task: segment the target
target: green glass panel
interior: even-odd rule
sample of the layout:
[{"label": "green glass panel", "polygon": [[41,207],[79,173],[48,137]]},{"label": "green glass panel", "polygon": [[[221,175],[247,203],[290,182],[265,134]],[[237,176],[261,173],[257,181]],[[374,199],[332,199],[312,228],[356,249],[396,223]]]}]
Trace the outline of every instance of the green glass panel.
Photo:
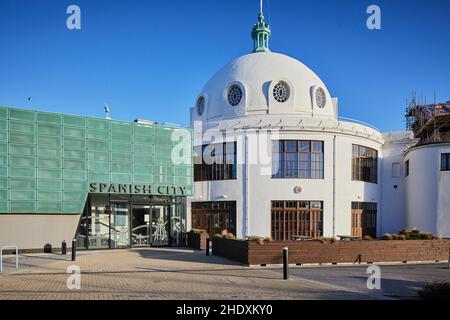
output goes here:
[{"label": "green glass panel", "polygon": [[64,137],[64,148],[71,149],[79,149],[84,150],[86,146],[85,141],[83,138],[82,140],[80,139],[70,138]]},{"label": "green glass panel", "polygon": [[110,162],[91,161],[89,161],[88,164],[88,169],[91,171],[97,171],[108,172],[111,170],[111,166]]},{"label": "green glass panel", "polygon": [[137,144],[148,145],[152,145],[154,142],[154,137],[149,135],[143,135],[135,134],[134,138],[134,142]]},{"label": "green glass panel", "polygon": [[0,178],[0,188],[8,188],[8,179],[6,178]]},{"label": "green glass panel", "polygon": [[36,208],[36,202],[34,201],[27,201],[29,202],[21,201],[11,201],[10,204],[10,208],[11,212],[16,212],[31,213],[35,212]]},{"label": "green glass panel", "polygon": [[121,162],[132,163],[132,153],[121,153],[113,152],[112,155],[112,161],[117,162]]},{"label": "green glass panel", "polygon": [[112,121],[111,123],[111,127],[112,131],[117,132],[132,132],[132,124],[130,123],[122,122],[118,122]]},{"label": "green glass panel", "polygon": [[177,176],[192,176],[192,172],[191,167],[187,166],[175,166],[174,169],[174,175]]},{"label": "green glass panel", "polygon": [[70,127],[64,127],[64,136],[66,137],[70,137],[84,139],[85,137],[85,130],[84,128]]},{"label": "green glass panel", "polygon": [[154,153],[159,155],[162,156],[171,156],[172,150],[173,149],[172,146],[155,145],[154,148]]},{"label": "green glass panel", "polygon": [[149,174],[134,174],[134,182],[137,183],[149,184],[153,183],[153,175]]},{"label": "green glass panel", "polygon": [[154,176],[155,182],[156,184],[165,185],[173,185],[173,176]]},{"label": "green glass panel", "polygon": [[60,169],[47,169],[39,168],[37,169],[38,175],[38,179],[62,179],[62,170]]},{"label": "green glass panel", "polygon": [[110,120],[106,120],[89,118],[87,124],[88,128],[100,130],[109,130],[110,128]]},{"label": "green glass panel", "polygon": [[134,167],[134,171],[135,173],[144,174],[153,174],[153,166],[151,165],[136,165],[135,163]]},{"label": "green glass panel", "polygon": [[62,138],[59,136],[52,136],[38,135],[38,144],[42,146],[49,146],[56,147],[60,147],[62,142]]},{"label": "green glass panel", "polygon": [[132,174],[120,173],[112,173],[111,175],[111,179],[113,183],[132,183]]},{"label": "green glass panel", "polygon": [[64,169],[77,170],[85,170],[86,167],[85,162],[84,160],[78,160],[64,159]]},{"label": "green glass panel", "polygon": [[25,144],[30,144],[34,145],[36,142],[36,137],[34,134],[14,133],[10,132],[9,139],[10,143]]},{"label": "green glass panel", "polygon": [[7,166],[3,166],[1,167],[0,168],[0,177],[7,177],[8,175],[8,168]]},{"label": "green glass panel", "polygon": [[26,133],[33,134],[35,133],[35,124],[33,123],[20,121],[14,120],[10,120],[9,129],[12,132]]},{"label": "green glass panel", "polygon": [[[86,182],[80,182],[64,181],[64,186],[63,184],[64,190],[65,191],[81,191],[85,192],[87,189],[88,191]],[[109,177],[108,180],[109,182]]]},{"label": "green glass panel", "polygon": [[63,205],[63,212],[68,213],[80,213],[83,211],[84,203],[82,204],[79,203],[81,202],[64,202]]},{"label": "green glass panel", "polygon": [[157,165],[165,165],[172,164],[172,160],[171,157],[167,157],[155,156],[154,159],[154,164]]},{"label": "green glass panel", "polygon": [[64,126],[69,126],[80,127],[85,128],[86,124],[86,120],[84,117],[68,115],[64,115],[63,118],[63,122]]},{"label": "green glass panel", "polygon": [[151,155],[133,154],[134,162],[136,164],[153,164],[153,156]]},{"label": "green glass panel", "polygon": [[192,179],[191,178],[183,177],[174,177],[174,184],[177,185],[189,185],[193,184],[191,182]]},{"label": "green glass panel", "polygon": [[6,131],[0,131],[0,142],[7,142],[8,140],[8,132]]},{"label": "green glass panel", "polygon": [[85,159],[86,152],[83,150],[64,150],[64,158],[83,160]]},{"label": "green glass panel", "polygon": [[113,141],[117,141],[132,142],[133,140],[133,138],[132,133],[128,132],[113,132],[112,135],[112,139]]},{"label": "green glass panel", "polygon": [[43,158],[39,157],[38,160],[38,167],[41,168],[47,168],[54,169],[61,168],[62,164],[61,163],[61,158]]},{"label": "green glass panel", "polygon": [[58,114],[41,112],[37,112],[37,121],[39,122],[43,122],[52,124],[56,124],[58,125],[62,124],[62,116]]},{"label": "green glass panel", "polygon": [[0,200],[1,202],[5,202],[8,201],[8,190],[0,190]]},{"label": "green glass panel", "polygon": [[108,141],[90,140],[88,140],[88,150],[97,151],[109,151],[110,149],[110,142]]},{"label": "green glass panel", "polygon": [[8,121],[5,119],[0,119],[0,130],[8,130]]},{"label": "green glass panel", "polygon": [[39,190],[43,190],[58,191],[62,189],[62,180],[49,180],[39,179],[38,182],[38,188]]},{"label": "green glass panel", "polygon": [[9,158],[10,164],[12,166],[18,166],[31,167],[35,167],[36,165],[36,159],[35,157],[25,156],[15,156],[11,155]]},{"label": "green glass panel", "polygon": [[36,198],[36,191],[32,190],[19,190],[11,189],[10,192],[10,200],[13,201],[34,201]]},{"label": "green glass panel", "polygon": [[0,202],[0,212],[9,212],[9,202]]},{"label": "green glass panel", "polygon": [[0,165],[8,165],[8,156],[6,155],[0,155]]},{"label": "green glass panel", "polygon": [[144,145],[136,144],[136,143],[132,146],[134,146],[134,153],[139,154],[149,155],[153,155],[153,146],[149,145]]},{"label": "green glass panel", "polygon": [[10,181],[10,188],[13,189],[24,189],[22,190],[29,189],[33,189],[33,191],[36,187],[36,180],[34,179],[15,179],[11,178]]},{"label": "green glass panel", "polygon": [[34,168],[14,167],[10,166],[9,169],[9,173],[10,177],[15,177],[34,178],[36,173],[36,169]]},{"label": "green glass panel", "polygon": [[89,129],[88,132],[88,139],[104,140],[108,140],[110,139],[110,135],[109,131],[103,130],[104,131]]},{"label": "green glass panel", "polygon": [[36,147],[31,145],[20,145],[10,144],[9,149],[9,153],[15,155],[35,155],[36,153]]},{"label": "green glass panel", "polygon": [[53,135],[57,135],[57,136],[61,135],[62,127],[57,125],[45,124],[40,123],[39,125],[38,123],[38,134]]},{"label": "green glass panel", "polygon": [[37,193],[38,197],[38,201],[61,201],[62,197],[62,193],[61,192],[49,191],[38,191]]},{"label": "green glass panel", "polygon": [[109,182],[111,177],[110,173],[108,172],[91,172],[93,171],[89,172],[89,181],[92,182]]},{"label": "green glass panel", "polygon": [[62,211],[62,203],[60,202],[47,202],[39,201],[38,204],[38,211],[44,213],[52,213],[56,212],[57,213]]},{"label": "green glass panel", "polygon": [[80,203],[83,202],[86,196],[86,193],[84,192],[64,192],[63,194],[63,198],[64,202],[76,202]]},{"label": "green glass panel", "polygon": [[133,145],[129,143],[122,143],[112,142],[112,151],[115,152],[121,152],[128,153],[132,152],[133,148]]},{"label": "green glass panel", "polygon": [[159,166],[155,165],[154,168],[154,175],[173,175],[173,167],[169,166]]},{"label": "green glass panel", "polygon": [[38,146],[38,156],[41,157],[49,157],[58,158],[62,157],[62,149],[60,148],[56,148],[48,147]]},{"label": "green glass panel", "polygon": [[156,136],[155,139],[154,144],[157,145],[172,145],[172,141],[170,137],[166,137]]},{"label": "green glass panel", "polygon": [[8,117],[8,111],[9,109],[4,107],[0,107],[0,118],[7,119]]},{"label": "green glass panel", "polygon": [[156,127],[143,125],[137,124],[134,127],[134,132],[137,134],[149,136],[153,136],[154,134],[155,128]]},{"label": "green glass panel", "polygon": [[109,152],[108,151],[104,152],[88,151],[87,152],[88,158],[89,160],[104,161],[110,161],[110,159],[111,157]]},{"label": "green glass panel", "polygon": [[132,171],[132,166],[131,164],[119,163],[113,163],[112,166],[112,170],[110,171],[116,172],[127,173],[131,173]]},{"label": "green glass panel", "polygon": [[6,143],[0,143],[0,153],[2,154],[6,154],[8,151],[8,144]]},{"label": "green glass panel", "polygon": [[85,180],[87,179],[87,175],[86,171],[68,170],[64,170],[63,173],[63,179],[66,180],[74,180],[76,181]]},{"label": "green glass panel", "polygon": [[12,119],[19,120],[35,122],[35,112],[33,111],[24,110],[14,109],[10,109],[9,112],[9,118]]}]

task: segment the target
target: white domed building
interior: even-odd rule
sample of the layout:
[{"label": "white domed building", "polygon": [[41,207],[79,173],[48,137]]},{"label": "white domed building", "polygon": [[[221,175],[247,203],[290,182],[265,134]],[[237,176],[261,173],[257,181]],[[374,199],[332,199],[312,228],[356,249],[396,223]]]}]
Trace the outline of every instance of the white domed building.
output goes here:
[{"label": "white domed building", "polygon": [[[206,229],[211,236],[226,230],[241,238],[252,236],[270,237],[274,240],[293,240],[305,237],[369,236],[376,237],[386,232],[396,232],[405,226],[404,208],[397,212],[396,207],[400,198],[394,196],[383,203],[383,197],[397,191],[403,193],[398,187],[387,186],[383,189],[383,159],[385,139],[380,131],[370,125],[338,117],[338,99],[332,96],[326,86],[316,74],[301,62],[286,55],[269,52],[270,29],[261,12],[252,32],[254,43],[254,52],[238,58],[224,67],[211,78],[199,94],[195,106],[191,110],[191,124],[194,129],[195,159],[195,197],[188,202],[188,224],[194,229]],[[415,141],[408,135],[403,136],[395,151]],[[385,218],[385,211],[390,217]]]}]

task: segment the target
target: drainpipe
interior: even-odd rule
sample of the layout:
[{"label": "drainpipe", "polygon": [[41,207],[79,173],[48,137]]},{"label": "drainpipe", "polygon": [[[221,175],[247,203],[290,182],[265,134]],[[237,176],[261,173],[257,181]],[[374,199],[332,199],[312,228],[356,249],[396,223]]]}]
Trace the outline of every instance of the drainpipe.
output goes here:
[{"label": "drainpipe", "polygon": [[335,226],[336,218],[336,135],[334,135],[333,138],[333,237],[336,237],[336,224]]},{"label": "drainpipe", "polygon": [[248,162],[249,157],[248,152],[248,134],[246,131],[245,136],[244,144],[245,162],[243,175],[244,199],[244,210],[245,226],[243,238],[245,239],[248,235],[249,225],[249,191],[248,193],[249,187],[249,182],[248,173],[249,169]]}]

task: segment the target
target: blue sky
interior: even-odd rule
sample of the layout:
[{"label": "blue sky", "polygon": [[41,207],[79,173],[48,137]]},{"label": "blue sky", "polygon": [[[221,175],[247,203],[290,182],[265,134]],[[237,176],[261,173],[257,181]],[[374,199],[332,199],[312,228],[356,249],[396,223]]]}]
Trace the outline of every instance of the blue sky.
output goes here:
[{"label": "blue sky", "polygon": [[[174,0],[170,1],[136,0],[0,0],[0,105],[103,117],[103,102],[110,104],[112,118],[133,121],[136,117],[181,124],[188,124],[189,109],[204,84],[221,66],[252,50],[250,32],[258,13],[258,0]],[[300,60],[320,76],[333,96],[339,97],[341,116],[365,121],[385,131],[403,129],[406,99],[412,90],[427,97],[427,102],[432,102],[435,92],[439,101],[450,101],[450,26],[448,19],[450,8],[450,0],[374,0],[332,0],[314,1],[286,0],[264,0],[265,15],[272,28],[271,50],[289,55]],[[371,4],[380,5],[382,12],[382,31],[373,31],[366,29],[366,8]],[[81,31],[69,31],[66,27],[66,9],[71,3],[81,7]]]}]

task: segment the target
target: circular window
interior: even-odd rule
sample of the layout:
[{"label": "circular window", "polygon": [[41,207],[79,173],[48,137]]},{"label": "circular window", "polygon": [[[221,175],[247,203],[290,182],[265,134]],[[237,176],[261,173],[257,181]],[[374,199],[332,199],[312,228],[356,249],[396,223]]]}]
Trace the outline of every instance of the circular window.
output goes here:
[{"label": "circular window", "polygon": [[237,85],[233,85],[229,88],[228,95],[228,101],[231,106],[236,106],[241,102],[243,94],[242,89]]},{"label": "circular window", "polygon": [[198,115],[200,115],[200,116],[204,113],[205,107],[205,98],[202,96],[201,96],[197,99],[197,103],[196,106]]},{"label": "circular window", "polygon": [[326,96],[325,92],[322,88],[318,88],[316,91],[316,103],[319,108],[324,108],[326,104]]},{"label": "circular window", "polygon": [[275,100],[281,103],[282,103],[286,102],[289,98],[290,92],[288,84],[282,81],[276,84],[273,89],[273,96]]}]

